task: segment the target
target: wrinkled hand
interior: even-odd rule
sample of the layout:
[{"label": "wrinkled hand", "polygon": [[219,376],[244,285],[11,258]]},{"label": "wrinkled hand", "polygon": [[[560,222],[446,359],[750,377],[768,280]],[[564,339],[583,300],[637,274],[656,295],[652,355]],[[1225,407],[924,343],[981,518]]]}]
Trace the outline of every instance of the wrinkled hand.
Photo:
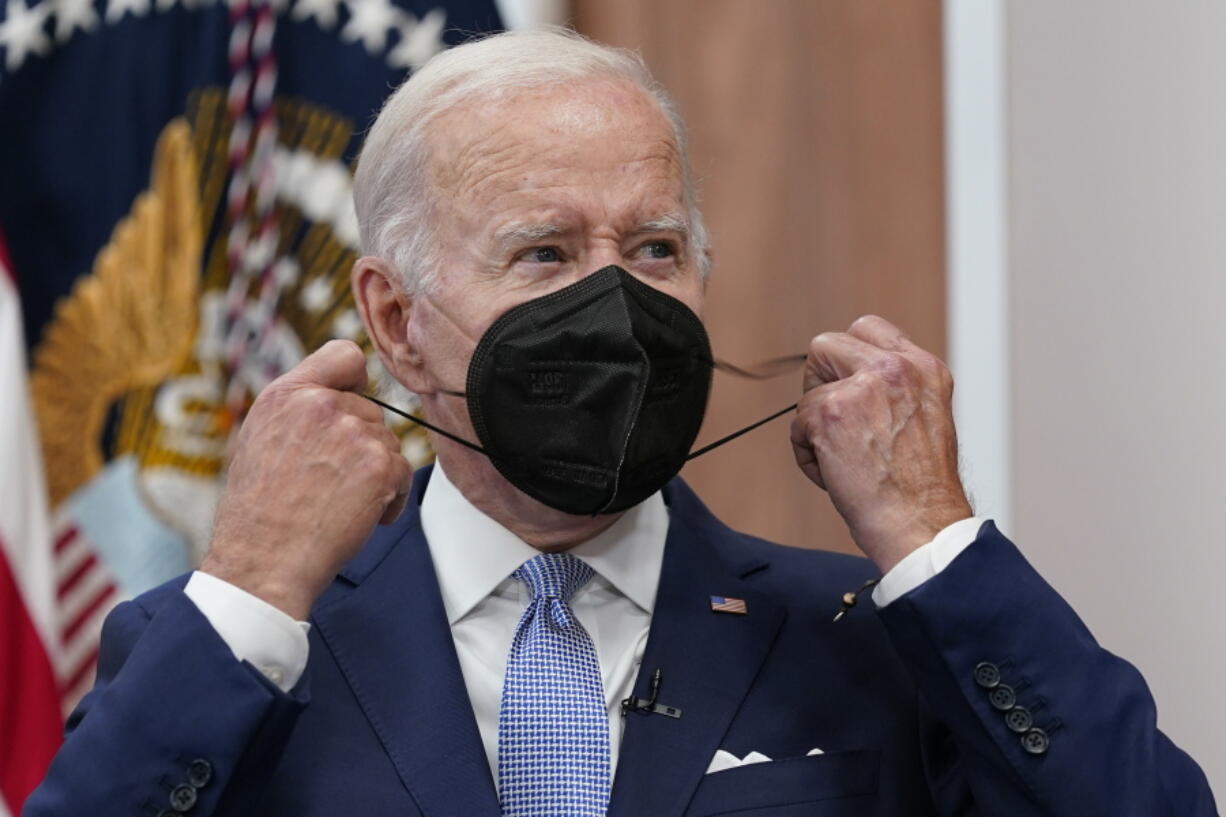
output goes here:
[{"label": "wrinkled hand", "polygon": [[857,320],[846,333],[824,333],[811,341],[804,376],[804,393],[790,431],[797,464],[810,479],[828,492],[858,546],[884,573],[948,525],[973,515],[958,474],[958,453],[952,410],[953,380],[947,368],[938,358],[913,344],[899,329],[880,317],[870,316]]},{"label": "wrinkled hand", "polygon": [[393,521],[403,508],[413,473],[394,434],[384,425],[381,410],[354,392],[367,386],[364,355],[352,341],[331,341],[265,388],[254,403],[238,435],[224,493],[218,506],[211,548],[200,569],[241,587],[300,620],[305,619],[314,601],[344,563],[354,556],[377,523]]}]

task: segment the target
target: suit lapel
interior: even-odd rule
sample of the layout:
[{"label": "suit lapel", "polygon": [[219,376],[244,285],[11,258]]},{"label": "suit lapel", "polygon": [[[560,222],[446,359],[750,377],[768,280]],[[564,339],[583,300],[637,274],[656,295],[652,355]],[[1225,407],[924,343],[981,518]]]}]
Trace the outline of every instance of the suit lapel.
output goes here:
[{"label": "suit lapel", "polygon": [[408,509],[396,526],[380,529],[361,553],[346,569],[314,611],[313,621],[337,662],[362,709],[422,814],[430,817],[458,814],[495,817],[500,814],[497,796],[457,658],[430,555],[420,526],[419,506],[430,471],[424,468],[416,477]]},{"label": "suit lapel", "polygon": [[[380,529],[315,608],[312,618],[413,800],[426,817],[462,814],[472,817],[498,817],[500,807],[457,658],[418,512],[430,469],[418,473],[408,511],[395,526]],[[653,620],[634,694],[646,698],[652,671],[661,669],[660,702],[683,710],[679,720],[659,715],[627,715],[609,817],[675,817],[683,812],[773,644],[787,611],[766,596],[760,595],[745,577],[767,566],[760,560],[745,560],[726,547],[733,534],[712,517],[679,479],[666,490],[671,518]],[[711,612],[712,594],[744,599],[749,612],[744,616]]]},{"label": "suit lapel", "polygon": [[[656,668],[661,669],[660,703],[682,709],[679,720],[659,715],[627,715],[609,813],[610,817],[673,817],[683,812],[772,645],[787,611],[756,591],[745,577],[766,566],[763,561],[746,561],[723,551],[732,534],[710,515],[693,494],[678,479],[669,487],[670,526],[650,634],[635,689],[638,697],[647,697],[650,677]],[[712,594],[745,599],[748,611],[745,615],[712,612],[710,598]]]}]

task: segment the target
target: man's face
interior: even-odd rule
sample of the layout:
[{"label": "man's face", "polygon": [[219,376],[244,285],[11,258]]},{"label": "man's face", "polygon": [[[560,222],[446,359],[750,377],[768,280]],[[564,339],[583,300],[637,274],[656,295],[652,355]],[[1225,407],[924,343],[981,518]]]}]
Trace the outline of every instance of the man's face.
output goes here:
[{"label": "man's face", "polygon": [[471,104],[444,115],[432,125],[430,169],[437,208],[434,217],[442,258],[435,289],[416,298],[408,333],[435,388],[462,390],[473,348],[490,324],[508,308],[572,284],[607,265],[619,265],[645,282],[681,300],[701,317],[704,291],[694,247],[690,244],[681,160],[666,118],[646,93],[624,82],[604,80],[551,88],[520,91],[497,103]]}]

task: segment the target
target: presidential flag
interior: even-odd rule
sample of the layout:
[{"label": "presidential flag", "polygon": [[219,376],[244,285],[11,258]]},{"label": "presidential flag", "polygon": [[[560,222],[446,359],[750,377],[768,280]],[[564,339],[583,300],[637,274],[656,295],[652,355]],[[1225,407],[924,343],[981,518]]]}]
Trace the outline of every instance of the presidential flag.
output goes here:
[{"label": "presidential flag", "polygon": [[[228,443],[256,393],[331,337],[353,338],[370,352],[347,287],[358,239],[350,189],[352,168],[363,132],[391,88],[441,49],[502,25],[492,0],[6,0],[0,7],[0,232],[7,240],[7,272],[0,272],[0,485],[0,647],[0,814],[17,812],[57,744],[61,717],[92,684],[101,621],[115,604],[195,566],[206,547]],[[431,456],[422,433],[399,425],[408,458],[421,465]]]}]

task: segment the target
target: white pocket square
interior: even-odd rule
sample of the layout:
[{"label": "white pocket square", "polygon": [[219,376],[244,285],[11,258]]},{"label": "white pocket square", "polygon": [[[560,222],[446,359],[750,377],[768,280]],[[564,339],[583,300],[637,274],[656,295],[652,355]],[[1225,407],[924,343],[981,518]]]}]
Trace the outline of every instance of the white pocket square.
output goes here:
[{"label": "white pocket square", "polygon": [[[757,751],[751,751],[742,758],[738,758],[730,752],[721,749],[716,751],[705,773],[711,774],[737,767],[756,763],[771,762],[771,758]],[[819,748],[815,748],[807,751],[806,756],[822,755],[824,751]]]}]

